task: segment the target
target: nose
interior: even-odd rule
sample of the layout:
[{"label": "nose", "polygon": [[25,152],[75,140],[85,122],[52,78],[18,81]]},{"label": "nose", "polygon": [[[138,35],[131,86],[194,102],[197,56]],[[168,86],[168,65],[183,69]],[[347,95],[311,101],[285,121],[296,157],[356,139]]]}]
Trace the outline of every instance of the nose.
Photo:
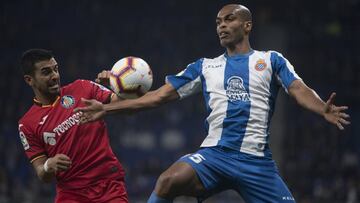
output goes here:
[{"label": "nose", "polygon": [[221,28],[219,29],[224,28],[226,27],[226,25],[225,21],[221,21],[218,26],[218,28]]},{"label": "nose", "polygon": [[53,70],[52,72],[51,79],[54,80],[58,80],[59,78],[59,72],[57,70]]}]

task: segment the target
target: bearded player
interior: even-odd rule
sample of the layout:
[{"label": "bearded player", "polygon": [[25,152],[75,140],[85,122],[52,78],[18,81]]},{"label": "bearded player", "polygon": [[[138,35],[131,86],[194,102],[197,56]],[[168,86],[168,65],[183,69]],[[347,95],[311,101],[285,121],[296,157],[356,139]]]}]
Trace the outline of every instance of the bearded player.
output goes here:
[{"label": "bearded player", "polygon": [[78,80],[63,87],[60,86],[60,77],[58,64],[50,51],[39,49],[33,49],[25,52],[22,57],[21,64],[25,82],[32,88],[35,95],[32,106],[19,122],[20,137],[26,154],[33,166],[40,180],[44,182],[52,182],[55,178],[57,194],[54,202],[68,203],[97,202],[124,203],[128,202],[124,181],[124,170],[112,151],[110,145],[106,126],[103,120],[84,125],[78,125],[81,113],[74,113],[72,109],[81,106],[80,98],[94,99],[103,103],[107,103],[117,100],[117,96],[113,95],[111,91],[96,83],[85,80]]}]

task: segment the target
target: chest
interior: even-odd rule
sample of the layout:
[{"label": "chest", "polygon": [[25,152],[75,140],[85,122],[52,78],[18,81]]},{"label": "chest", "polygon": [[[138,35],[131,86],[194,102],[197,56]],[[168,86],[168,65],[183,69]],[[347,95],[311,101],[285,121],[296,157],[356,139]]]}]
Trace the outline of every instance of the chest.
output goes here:
[{"label": "chest", "polygon": [[215,64],[211,65],[205,64],[203,71],[203,77],[204,83],[208,92],[213,92],[236,91],[249,92],[252,90],[262,90],[267,91],[270,87],[270,83],[274,80],[273,73],[270,63],[270,61],[263,58],[257,58],[252,60],[246,59],[232,60],[222,61],[222,63]]},{"label": "chest", "polygon": [[38,139],[41,139],[46,148],[57,147],[64,139],[69,139],[79,126],[80,117],[81,113],[74,113],[74,108],[81,106],[82,104],[80,100],[82,95],[75,96],[70,94],[65,94],[59,98],[57,102],[51,107],[43,109],[36,129],[35,128],[35,133],[38,137]]}]

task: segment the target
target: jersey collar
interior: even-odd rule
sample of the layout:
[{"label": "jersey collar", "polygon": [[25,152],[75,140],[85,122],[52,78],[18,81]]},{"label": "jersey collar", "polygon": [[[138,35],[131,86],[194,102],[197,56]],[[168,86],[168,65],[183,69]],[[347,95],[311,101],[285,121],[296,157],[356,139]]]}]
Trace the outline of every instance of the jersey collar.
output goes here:
[{"label": "jersey collar", "polygon": [[57,96],[56,100],[51,104],[45,105],[43,105],[40,101],[35,98],[33,100],[34,103],[39,106],[43,108],[50,107],[54,107],[58,102],[60,98],[60,96]]},{"label": "jersey collar", "polygon": [[233,59],[247,58],[248,57],[254,53],[254,51],[252,48],[248,53],[242,54],[236,54],[232,56],[229,56],[227,52],[226,50],[224,54],[224,55],[226,58]]}]

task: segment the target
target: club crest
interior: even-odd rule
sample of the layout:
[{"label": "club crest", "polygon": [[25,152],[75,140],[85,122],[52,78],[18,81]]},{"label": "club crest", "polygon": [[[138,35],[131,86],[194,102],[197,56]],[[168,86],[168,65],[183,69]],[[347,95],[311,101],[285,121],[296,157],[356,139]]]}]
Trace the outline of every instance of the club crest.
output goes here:
[{"label": "club crest", "polygon": [[255,66],[255,70],[260,71],[264,71],[262,70],[266,69],[267,65],[264,59],[260,59],[256,62]]},{"label": "club crest", "polygon": [[75,104],[75,100],[73,96],[67,95],[66,95],[62,97],[61,100],[61,105],[65,108],[67,109],[71,107]]}]

